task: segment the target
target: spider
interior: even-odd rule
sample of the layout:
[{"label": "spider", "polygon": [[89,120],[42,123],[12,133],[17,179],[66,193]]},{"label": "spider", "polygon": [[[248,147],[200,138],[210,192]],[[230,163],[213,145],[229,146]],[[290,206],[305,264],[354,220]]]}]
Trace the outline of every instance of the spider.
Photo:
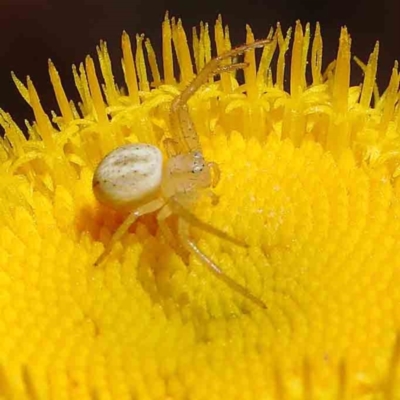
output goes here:
[{"label": "spider", "polygon": [[177,234],[180,244],[187,251],[192,254],[218,278],[235,291],[263,309],[267,306],[243,286],[224,273],[217,264],[199,249],[189,235],[189,226],[193,225],[208,232],[242,247],[247,247],[247,245],[199,219],[190,211],[199,195],[199,190],[215,187],[219,179],[219,170],[217,165],[204,159],[201,146],[187,107],[188,99],[212,76],[248,67],[246,63],[235,62],[223,65],[223,61],[252,49],[265,46],[270,41],[266,39],[237,47],[209,61],[196,77],[171,103],[171,124],[173,131],[180,139],[180,145],[184,147],[183,152],[176,151],[177,140],[165,139],[164,144],[169,158],[164,162],[160,149],[152,145],[139,143],[125,145],[117,148],[106,156],[100,163],[95,171],[93,179],[93,191],[98,201],[116,210],[128,211],[129,214],[113,235],[110,241],[94,265],[100,265],[110,253],[113,247],[122,237],[136,220],[143,215],[157,212],[157,220],[159,228],[167,240],[177,240],[166,221],[173,214],[177,217]]}]

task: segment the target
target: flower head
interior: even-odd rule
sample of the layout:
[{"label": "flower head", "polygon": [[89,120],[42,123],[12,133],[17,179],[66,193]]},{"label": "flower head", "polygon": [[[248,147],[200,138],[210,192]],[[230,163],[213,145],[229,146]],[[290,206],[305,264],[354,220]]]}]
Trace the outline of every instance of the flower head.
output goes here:
[{"label": "flower head", "polygon": [[[124,88],[114,81],[112,64],[104,41],[97,49],[100,72],[89,55],[73,72],[80,99],[78,104],[68,100],[55,66],[49,62],[50,77],[60,111],[46,114],[30,78],[25,85],[13,75],[17,88],[33,109],[35,120],[24,133],[7,113],[0,111],[0,123],[6,132],[0,146],[0,313],[0,393],[6,398],[108,399],[249,398],[393,398],[400,395],[398,383],[400,274],[399,129],[399,77],[396,63],[387,89],[380,96],[375,84],[379,46],[375,47],[367,64],[358,61],[365,75],[360,86],[350,87],[350,36],[344,27],[341,31],[337,59],[322,73],[322,38],[318,24],[312,38],[309,25],[296,24],[290,46],[291,30],[284,35],[279,25],[271,33],[258,63],[253,50],[247,53],[243,85],[232,72],[210,80],[197,91],[188,105],[207,160],[218,163],[222,177],[214,192],[220,197],[217,206],[201,196],[192,211],[201,219],[249,244],[245,250],[193,227],[192,233],[198,246],[228,274],[262,299],[269,309],[257,309],[208,273],[195,257],[184,260],[161,232],[153,214],[141,218],[114,248],[107,262],[97,269],[93,264],[125,215],[98,204],[92,192],[93,169],[108,152],[126,143],[151,143],[164,150],[163,139],[177,135],[170,123],[170,103],[212,57],[212,46],[207,23],[193,31],[194,64],[182,23],[166,17],[163,23],[162,75],[151,42],[138,35],[134,54],[128,34],[122,34]],[[214,29],[217,54],[230,48],[229,32],[218,18]],[[247,27],[247,43],[254,40],[251,29]],[[289,87],[285,87],[285,73],[290,73]]]}]

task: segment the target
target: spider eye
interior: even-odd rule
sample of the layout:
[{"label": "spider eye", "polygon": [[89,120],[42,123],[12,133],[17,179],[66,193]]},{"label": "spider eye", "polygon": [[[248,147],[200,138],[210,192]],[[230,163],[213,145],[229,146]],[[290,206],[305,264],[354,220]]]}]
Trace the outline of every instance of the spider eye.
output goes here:
[{"label": "spider eye", "polygon": [[192,158],[192,166],[191,171],[194,175],[203,171],[205,165],[204,163],[204,159],[202,153],[198,151],[196,151],[192,153],[193,160]]},{"label": "spider eye", "polygon": [[198,151],[194,151],[196,152],[193,152],[193,156],[195,159],[199,159],[202,158],[202,154]]},{"label": "spider eye", "polygon": [[204,167],[204,164],[200,164],[202,165],[195,165],[192,170],[193,175],[194,174],[198,173],[202,171]]}]

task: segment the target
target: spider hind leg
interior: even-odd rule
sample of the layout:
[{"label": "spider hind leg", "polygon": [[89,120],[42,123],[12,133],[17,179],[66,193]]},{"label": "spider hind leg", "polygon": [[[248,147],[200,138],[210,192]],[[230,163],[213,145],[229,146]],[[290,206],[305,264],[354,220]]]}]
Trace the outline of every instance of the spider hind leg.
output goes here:
[{"label": "spider hind leg", "polygon": [[183,244],[192,254],[198,258],[198,259],[210,272],[234,291],[250,301],[257,306],[266,311],[267,307],[263,301],[251,293],[249,290],[227,275],[213,261],[200,250],[190,237],[189,232],[189,226],[188,222],[181,218],[178,218],[178,233]]}]

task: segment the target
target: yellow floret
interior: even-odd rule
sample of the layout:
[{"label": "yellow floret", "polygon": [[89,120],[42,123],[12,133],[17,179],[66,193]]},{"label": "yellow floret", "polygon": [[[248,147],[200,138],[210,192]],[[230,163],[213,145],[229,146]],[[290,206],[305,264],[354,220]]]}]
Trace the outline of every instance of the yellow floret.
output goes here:
[{"label": "yellow floret", "polygon": [[[399,355],[400,300],[399,77],[396,63],[387,89],[381,97],[375,85],[379,49],[376,45],[367,64],[357,60],[365,75],[361,86],[350,87],[350,37],[345,27],[341,31],[337,59],[322,73],[322,38],[318,24],[312,38],[309,25],[296,24],[290,53],[291,29],[285,36],[279,26],[269,34],[270,40],[257,63],[254,51],[248,51],[243,85],[232,72],[209,80],[190,100],[189,107],[207,159],[218,163],[222,178],[215,190],[220,202],[214,206],[208,197],[201,198],[193,211],[199,218],[249,244],[249,248],[238,247],[193,227],[192,233],[198,246],[228,274],[267,304],[267,311],[257,308],[211,275],[194,257],[186,264],[160,232],[153,214],[141,218],[118,244],[102,268],[93,264],[125,216],[98,204],[92,192],[92,173],[106,153],[125,143],[142,142],[162,146],[163,139],[177,135],[170,126],[169,103],[212,58],[211,41],[206,23],[193,32],[193,62],[182,23],[166,17],[163,23],[163,75],[159,72],[156,56],[149,40],[137,35],[134,54],[128,34],[122,34],[123,66],[126,88],[115,82],[106,44],[102,41],[97,50],[100,69],[90,57],[72,71],[80,98],[79,105],[68,99],[55,66],[49,62],[50,77],[61,114],[46,114],[30,78],[25,86],[14,74],[13,78],[24,99],[32,106],[35,120],[25,134],[5,111],[0,110],[0,122],[5,132],[0,148],[0,398],[9,399],[400,399]],[[218,55],[230,48],[229,31],[218,18],[214,32]],[[285,86],[285,61],[290,59],[290,82]],[[254,40],[251,29],[247,27],[247,43]]]}]

